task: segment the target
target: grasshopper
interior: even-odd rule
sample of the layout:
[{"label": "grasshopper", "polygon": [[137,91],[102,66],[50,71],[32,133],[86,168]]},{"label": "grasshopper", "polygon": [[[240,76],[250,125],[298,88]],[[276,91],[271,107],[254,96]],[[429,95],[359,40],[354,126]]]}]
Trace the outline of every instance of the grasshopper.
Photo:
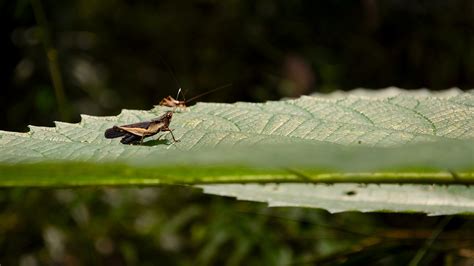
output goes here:
[{"label": "grasshopper", "polygon": [[198,98],[213,92],[227,87],[232,86],[232,84],[227,84],[214,89],[203,93],[193,97],[191,99],[185,100],[182,101],[178,100],[180,92],[182,91],[181,86],[177,78],[176,77],[172,68],[166,61],[162,56],[159,56],[162,63],[168,70],[171,76],[179,88],[176,98],[176,99],[171,96],[168,96],[162,99],[159,104],[161,106],[172,107],[177,108],[184,109],[188,106],[186,104]]},{"label": "grasshopper", "polygon": [[112,138],[123,137],[120,142],[123,144],[142,144],[144,138],[152,136],[160,132],[164,132],[166,131],[170,132],[172,137],[175,142],[179,142],[179,140],[176,140],[169,126],[174,112],[168,111],[165,114],[157,118],[148,121],[125,125],[119,126],[114,126],[106,130],[104,134],[106,138]]},{"label": "grasshopper", "polygon": [[[181,101],[176,99],[171,96],[168,96],[162,99],[159,104],[161,106],[179,108],[183,109],[187,107],[187,103],[188,103],[198,98],[213,92],[227,87],[232,86],[232,84],[226,84],[226,85],[218,87],[193,97],[190,99]],[[181,88],[179,88],[178,93],[176,98],[178,98],[181,91]]]},{"label": "grasshopper", "polygon": [[176,99],[171,96],[170,95],[162,99],[159,103],[160,106],[172,107],[176,109],[177,108],[184,109],[186,108],[186,104],[195,99],[199,97],[203,96],[216,90],[218,89],[216,89],[206,92],[200,95],[194,97],[186,101],[186,100],[181,101],[179,100],[178,99],[182,89],[180,83],[175,75],[175,74],[172,68],[162,56],[160,54],[160,59],[162,63],[167,69],[169,73],[179,88],[176,98]]}]

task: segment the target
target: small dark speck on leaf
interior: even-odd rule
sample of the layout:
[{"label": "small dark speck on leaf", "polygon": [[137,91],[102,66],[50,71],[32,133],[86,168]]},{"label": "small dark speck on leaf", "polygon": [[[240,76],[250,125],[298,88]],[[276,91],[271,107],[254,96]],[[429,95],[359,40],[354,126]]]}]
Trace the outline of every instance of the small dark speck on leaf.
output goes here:
[{"label": "small dark speck on leaf", "polygon": [[358,140],[358,144],[362,144],[362,141],[360,140]]},{"label": "small dark speck on leaf", "polygon": [[356,191],[350,190],[352,191],[347,191],[346,190],[345,195],[349,196],[353,196],[356,195]]}]

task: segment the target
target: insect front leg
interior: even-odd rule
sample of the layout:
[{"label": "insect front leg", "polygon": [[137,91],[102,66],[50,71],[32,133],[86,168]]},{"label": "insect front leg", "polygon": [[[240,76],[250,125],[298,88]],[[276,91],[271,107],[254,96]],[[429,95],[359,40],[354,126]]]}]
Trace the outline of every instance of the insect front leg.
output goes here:
[{"label": "insect front leg", "polygon": [[162,128],[161,131],[166,131],[170,132],[170,133],[172,137],[175,142],[179,142],[181,140],[176,140],[174,136],[172,130],[173,132],[173,130],[166,127],[167,128]]}]

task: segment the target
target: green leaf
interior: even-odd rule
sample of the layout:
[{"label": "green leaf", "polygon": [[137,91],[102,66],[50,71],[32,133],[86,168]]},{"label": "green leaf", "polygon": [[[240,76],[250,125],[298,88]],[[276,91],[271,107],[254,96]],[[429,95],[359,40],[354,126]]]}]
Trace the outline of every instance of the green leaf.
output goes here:
[{"label": "green leaf", "polygon": [[[111,126],[132,123],[155,118],[170,109],[156,107],[149,111],[124,110],[118,116],[104,117],[83,116],[79,124],[57,122],[54,128],[30,126],[29,133],[0,132],[0,186],[67,186],[90,185],[130,185],[276,182],[371,183],[461,183],[474,183],[474,94],[451,90],[436,94],[420,91],[403,93],[397,88],[375,93],[364,91],[325,96],[305,96],[298,99],[261,103],[237,103],[233,104],[201,103],[175,113],[170,126],[180,142],[172,143],[167,135],[160,140],[147,140],[143,146],[123,145],[116,139],[112,140],[103,138],[104,131]],[[359,210],[407,210],[443,213],[429,208],[428,202],[425,209],[409,205],[405,208],[395,208],[396,203],[372,206],[361,200]],[[335,211],[345,208],[319,204],[308,205],[288,200],[288,205],[322,207]],[[218,185],[217,188],[231,196],[239,196],[234,186]],[[403,185],[407,189],[423,187],[428,185]],[[303,185],[317,192],[320,185]],[[294,188],[294,184],[280,184],[279,188]],[[473,207],[467,204],[460,212],[469,212]],[[458,201],[447,201],[449,206],[458,204]],[[210,185],[206,185],[206,191],[215,191]],[[383,197],[377,196],[378,202],[384,203]],[[339,197],[340,203],[344,205],[344,197]],[[433,193],[434,202],[437,196]]]},{"label": "green leaf", "polygon": [[371,211],[394,212],[423,212],[433,215],[445,215],[474,212],[474,194],[472,188],[462,185],[422,185],[372,184],[365,185],[359,184],[337,184],[333,185],[321,184],[219,184],[215,185],[199,185],[207,193],[225,196],[233,196],[240,200],[266,202],[272,207],[316,207],[325,209],[332,213],[347,211],[358,211],[367,212]]}]

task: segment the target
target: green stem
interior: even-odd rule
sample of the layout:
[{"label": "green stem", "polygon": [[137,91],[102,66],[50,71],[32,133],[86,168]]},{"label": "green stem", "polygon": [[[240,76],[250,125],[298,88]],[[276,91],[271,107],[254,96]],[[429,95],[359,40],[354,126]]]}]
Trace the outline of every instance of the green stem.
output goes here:
[{"label": "green stem", "polygon": [[60,69],[58,59],[58,54],[57,50],[53,47],[47,25],[47,21],[45,13],[42,4],[40,0],[31,0],[34,15],[38,25],[40,38],[43,44],[47,58],[52,82],[60,115],[63,120],[68,120],[69,116],[67,110],[67,101],[65,96],[63,83]]},{"label": "green stem", "polygon": [[430,248],[433,244],[434,242],[439,236],[446,226],[451,220],[453,216],[445,216],[440,222],[437,227],[433,232],[430,238],[426,241],[424,245],[417,253],[414,258],[410,261],[409,266],[417,266]]},{"label": "green stem", "polygon": [[366,173],[325,173],[309,175],[305,179],[283,170],[260,170],[256,169],[227,167],[201,168],[194,166],[168,167],[164,166],[151,168],[125,165],[126,164],[106,163],[100,164],[81,162],[48,163],[47,162],[32,164],[10,164],[0,163],[0,187],[33,186],[86,186],[109,185],[148,185],[181,184],[193,185],[202,184],[234,183],[348,183],[387,184],[391,183],[398,184],[474,184],[474,175],[470,172],[458,173],[462,180],[452,180],[449,173],[436,172],[428,173],[417,172],[409,173],[388,173],[384,172]]}]

